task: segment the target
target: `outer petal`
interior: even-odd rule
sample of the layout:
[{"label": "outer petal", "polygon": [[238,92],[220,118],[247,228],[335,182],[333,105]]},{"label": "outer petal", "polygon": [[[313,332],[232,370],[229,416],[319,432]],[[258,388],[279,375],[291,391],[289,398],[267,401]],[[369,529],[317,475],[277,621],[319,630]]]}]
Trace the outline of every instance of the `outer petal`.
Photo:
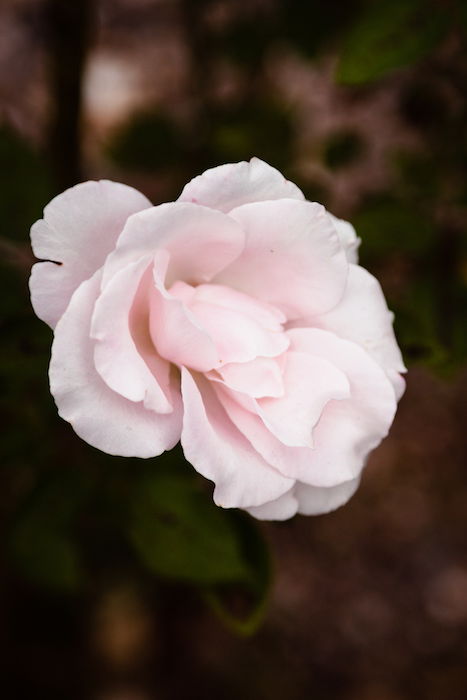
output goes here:
[{"label": "outer petal", "polygon": [[296,329],[288,332],[292,342],[291,348],[330,361],[345,373],[349,381],[351,393],[350,398],[339,401],[330,401],[325,407],[320,419],[313,432],[314,447],[288,447],[278,440],[266,427],[259,417],[238,402],[224,389],[218,389],[223,405],[230,418],[267,462],[279,469],[284,475],[314,486],[331,487],[356,478],[364,465],[367,454],[375,447],[387,433],[392,422],[396,408],[395,396],[390,383],[383,371],[366,352],[356,345],[319,329]]},{"label": "outer petal", "polygon": [[246,232],[246,242],[244,252],[233,263],[217,276],[214,282],[231,286],[277,307],[286,314],[289,320],[326,311],[336,305],[343,295],[346,283],[348,263],[334,226],[324,208],[319,204],[288,199],[242,205],[229,214],[240,223]]},{"label": "outer petal", "polygon": [[247,507],[256,506],[278,497],[290,489],[294,482],[278,473],[274,468],[267,464],[229,420],[206,379],[199,378],[197,382],[186,368],[182,368],[182,392],[184,407],[183,427],[181,440],[186,459],[191,463],[198,472],[215,483],[214,499],[217,504],[223,507]]},{"label": "outer petal", "polygon": [[201,175],[196,177],[187,184],[179,197],[179,201],[187,201],[196,203],[226,212],[234,208],[247,203],[284,198],[290,198],[303,200],[304,196],[297,186],[286,180],[280,172],[263,161],[254,157],[248,162],[244,161],[237,163],[224,165],[207,170]]},{"label": "outer petal", "polygon": [[342,340],[330,333],[317,329],[293,329],[288,332],[292,349],[325,358],[345,372],[350,384],[351,394],[350,399],[328,403],[314,432],[314,447],[311,465],[304,464],[300,464],[301,455],[297,452],[296,475],[299,480],[318,486],[332,486],[356,478],[360,473],[369,452],[376,447],[387,434],[394,418],[397,405],[393,389],[385,373],[367,353],[354,343]]},{"label": "outer petal", "polygon": [[136,190],[123,184],[107,181],[89,181],[75,186],[54,198],[44,209],[44,218],[36,222],[31,228],[31,240],[35,256],[51,262],[42,262],[34,265],[30,280],[32,304],[37,315],[53,328],[66,308],[74,291],[82,281],[89,278],[101,266],[112,249],[129,216],[150,206],[149,200]]},{"label": "outer petal", "polygon": [[368,271],[358,265],[350,265],[347,286],[344,295],[338,305],[325,314],[310,318],[310,325],[334,332],[341,337],[352,341],[362,346],[386,371],[405,372],[402,356],[396,341],[392,325],[394,315],[388,310],[384,296],[379,283]]},{"label": "outer petal", "polygon": [[358,249],[362,240],[357,237],[354,227],[348,222],[342,219],[340,219],[328,212],[328,213],[339,236],[341,243],[345,249],[348,261],[351,263],[358,264]]},{"label": "outer petal", "polygon": [[210,281],[212,277],[237,258],[243,249],[245,237],[239,224],[221,212],[187,202],[172,202],[153,207],[129,218],[121,235],[118,240],[116,249],[108,258],[104,271],[104,285],[121,268],[142,256],[160,249],[166,249],[170,254],[170,263],[167,273],[167,288],[178,279],[194,284]]},{"label": "outer petal", "polygon": [[270,520],[283,521],[291,518],[297,513],[298,503],[295,493],[295,488],[292,489],[273,501],[268,502],[262,505],[246,509],[251,515],[260,520]]},{"label": "outer petal", "polygon": [[294,516],[297,512],[304,515],[317,515],[330,512],[342,506],[353,496],[359,485],[360,477],[333,487],[316,487],[297,482],[291,490],[277,499],[256,507],[247,509],[250,514],[261,520],[285,520]]},{"label": "outer petal", "polygon": [[298,513],[305,515],[316,515],[330,512],[344,505],[354,494],[358,488],[360,481],[360,476],[354,479],[332,487],[316,487],[306,484],[298,482],[294,489],[294,494],[298,501]]},{"label": "outer petal", "polygon": [[[96,340],[94,355],[96,369],[109,387],[131,401],[143,401],[146,408],[162,413],[172,413],[170,382],[170,365],[157,354],[149,336],[149,304],[148,283],[144,284],[144,289],[139,290],[145,272],[150,273],[149,284],[152,280],[152,256],[147,256],[123,269],[112,278],[96,302],[91,324],[91,337]],[[132,334],[129,319],[133,319],[138,340],[138,347]]]},{"label": "outer petal", "polygon": [[182,411],[179,395],[173,391],[174,411],[167,415],[159,415],[146,409],[143,404],[129,401],[111,390],[98,374],[93,363],[93,343],[89,336],[90,322],[96,298],[99,293],[101,271],[88,280],[82,283],[73,296],[67,309],[56,327],[49,373],[51,389],[61,417],[71,423],[76,433],[89,444],[109,454],[125,456],[152,457],[174,447],[180,438]]}]

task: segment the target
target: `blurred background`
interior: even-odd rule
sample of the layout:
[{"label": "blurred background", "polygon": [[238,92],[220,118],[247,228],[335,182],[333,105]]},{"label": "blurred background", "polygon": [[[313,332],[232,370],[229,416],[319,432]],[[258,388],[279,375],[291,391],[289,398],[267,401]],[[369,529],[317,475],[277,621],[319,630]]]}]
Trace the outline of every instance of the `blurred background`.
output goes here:
[{"label": "blurred background", "polygon": [[[248,0],[3,0],[0,10],[0,324],[1,495],[0,694],[6,698],[121,700],[204,698],[368,700],[466,699],[467,695],[467,428],[467,237],[467,4],[461,0]],[[32,314],[27,287],[30,266],[29,227],[52,196],[81,180],[107,178],[136,186],[156,204],[176,198],[185,182],[208,167],[257,155],[266,160],[335,214],[352,221],[362,239],[360,262],[379,278],[396,319],[396,332],[409,368],[408,387],[389,437],[370,459],[360,490],[347,506],[330,515],[260,525],[243,515],[212,507],[209,486],[185,464],[180,450],[153,461],[110,458],[83,444],[57,415],[46,383],[51,331]]]}]

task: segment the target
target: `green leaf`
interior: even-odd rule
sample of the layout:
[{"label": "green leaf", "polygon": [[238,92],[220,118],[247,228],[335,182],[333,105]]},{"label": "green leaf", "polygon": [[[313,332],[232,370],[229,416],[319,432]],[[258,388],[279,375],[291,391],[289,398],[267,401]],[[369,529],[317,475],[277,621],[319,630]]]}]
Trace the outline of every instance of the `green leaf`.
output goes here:
[{"label": "green leaf", "polygon": [[72,591],[79,587],[82,582],[82,574],[78,551],[71,532],[72,519],[87,493],[87,486],[81,474],[68,470],[36,488],[17,514],[10,533],[9,542],[9,552],[17,568],[27,577],[38,584],[55,589]]},{"label": "green leaf", "polygon": [[108,145],[107,150],[113,161],[124,168],[145,172],[156,172],[162,169],[174,166],[182,155],[181,137],[176,126],[172,120],[159,112],[148,111],[135,114],[119,130]]},{"label": "green leaf", "polygon": [[141,558],[150,570],[162,576],[197,584],[212,584],[224,582],[249,581],[251,574],[243,557],[237,533],[229,514],[213,504],[209,497],[199,489],[197,481],[189,477],[164,473],[156,468],[154,473],[144,475],[133,494],[130,538]]},{"label": "green leaf", "polygon": [[[22,137],[11,128],[3,126],[0,130],[0,161],[2,165],[2,171],[9,174],[2,179],[2,196],[0,200],[0,216],[4,224],[2,235],[10,241],[14,240],[25,243],[29,243],[29,231],[32,223],[41,216],[44,205],[51,198],[53,191],[51,174],[46,159],[38,152]],[[1,263],[5,263],[5,257],[3,253]]]},{"label": "green leaf", "polygon": [[75,590],[81,582],[81,572],[76,549],[72,540],[53,527],[46,520],[33,516],[20,522],[13,533],[11,541],[11,548],[18,567],[26,577],[45,587],[62,590]]},{"label": "green leaf", "polygon": [[272,578],[272,570],[270,553],[257,521],[243,513],[236,511],[230,514],[236,524],[237,534],[241,543],[243,555],[249,566],[251,574],[248,581],[231,586],[227,585],[213,586],[205,589],[204,594],[209,605],[225,625],[238,634],[246,636],[254,633],[263,620],[267,607]]},{"label": "green leaf", "polygon": [[378,79],[394,69],[414,63],[432,50],[446,33],[450,20],[448,10],[440,4],[423,0],[384,0],[380,2],[373,2],[355,24],[347,37],[341,54],[336,76],[338,82],[345,84],[361,84]]},{"label": "green leaf", "polygon": [[260,99],[256,99],[241,106],[218,112],[212,127],[211,142],[210,146],[217,162],[232,162],[250,158],[254,154],[279,168],[285,169],[290,160],[293,131],[290,111],[285,106],[273,101],[267,101]]},{"label": "green leaf", "polygon": [[364,150],[364,144],[361,137],[358,133],[351,131],[341,131],[330,135],[325,145],[324,152],[324,160],[326,165],[331,169],[337,169],[351,165],[361,156]]},{"label": "green leaf", "polygon": [[424,211],[417,208],[415,202],[407,203],[388,194],[373,197],[367,200],[359,214],[354,217],[353,222],[362,241],[360,252],[363,261],[379,260],[390,254],[426,255],[433,246],[435,233],[433,223]]}]

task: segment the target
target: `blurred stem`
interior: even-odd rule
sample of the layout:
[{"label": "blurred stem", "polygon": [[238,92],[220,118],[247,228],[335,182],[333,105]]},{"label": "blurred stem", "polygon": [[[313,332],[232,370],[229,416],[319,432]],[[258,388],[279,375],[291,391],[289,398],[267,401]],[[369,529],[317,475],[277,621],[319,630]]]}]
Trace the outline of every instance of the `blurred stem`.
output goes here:
[{"label": "blurred stem", "polygon": [[68,2],[64,0],[46,0],[46,16],[49,32],[51,114],[47,145],[57,185],[61,190],[67,188],[83,179],[81,146],[82,90],[82,79],[90,33],[92,0],[80,0],[76,2]]}]

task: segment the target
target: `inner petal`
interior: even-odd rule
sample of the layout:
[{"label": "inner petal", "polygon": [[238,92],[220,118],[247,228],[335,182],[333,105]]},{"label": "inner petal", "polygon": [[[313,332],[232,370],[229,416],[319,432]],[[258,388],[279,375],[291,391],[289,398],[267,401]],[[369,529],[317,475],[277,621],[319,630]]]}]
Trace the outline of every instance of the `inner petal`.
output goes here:
[{"label": "inner petal", "polygon": [[[176,281],[168,291],[168,295],[182,303],[190,319],[212,339],[217,352],[217,362],[211,365],[212,369],[231,363],[247,363],[259,357],[266,358],[275,357],[281,354],[288,348],[289,342],[282,325],[285,318],[282,313],[270,305],[259,301],[235,290],[218,285],[201,285],[195,288],[181,281]],[[189,356],[183,364],[191,366]]]},{"label": "inner petal", "polygon": [[284,386],[282,376],[282,367],[286,356],[282,356],[277,358],[258,357],[250,362],[244,363],[232,363],[225,365],[212,374],[217,376],[209,376],[210,379],[223,382],[228,387],[236,391],[254,398],[271,397],[281,397],[284,393]]},{"label": "inner petal", "polygon": [[265,398],[257,400],[258,415],[273,434],[285,445],[301,447],[313,447],[312,430],[319,420],[326,404],[331,400],[340,400],[350,397],[350,388],[348,380],[344,373],[325,359],[294,351],[289,351],[286,356],[286,363],[283,377],[285,388],[284,396],[277,398]]}]

